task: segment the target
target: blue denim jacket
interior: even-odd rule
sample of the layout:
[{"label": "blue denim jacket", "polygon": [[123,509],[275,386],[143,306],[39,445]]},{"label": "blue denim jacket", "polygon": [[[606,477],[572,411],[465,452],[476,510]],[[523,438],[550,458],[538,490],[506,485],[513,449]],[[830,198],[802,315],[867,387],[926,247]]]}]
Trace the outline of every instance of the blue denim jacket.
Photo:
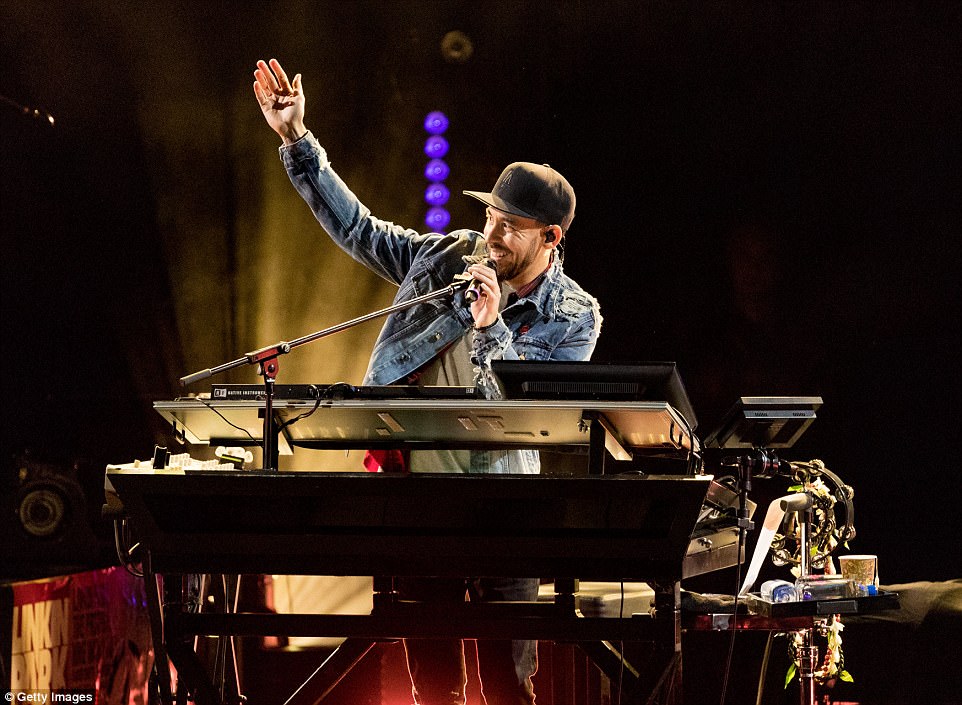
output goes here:
[{"label": "blue denim jacket", "polygon": [[[331,168],[326,153],[310,132],[300,140],[279,150],[292,183],[311,208],[321,225],[338,245],[356,260],[398,286],[395,304],[447,287],[467,267],[462,257],[483,255],[485,242],[480,232],[464,229],[447,234],[432,233],[424,234],[375,218]],[[489,372],[491,359],[588,360],[595,346],[602,320],[598,303],[563,272],[561,264],[555,260],[540,285],[527,296],[505,307],[495,323],[483,331],[473,331],[472,358],[478,373],[478,386],[487,398],[495,398],[498,392]],[[390,384],[404,379],[473,328],[473,317],[461,294],[428,301],[388,316],[375,344],[363,384]],[[539,465],[535,451],[473,453],[471,472],[538,472]]]}]

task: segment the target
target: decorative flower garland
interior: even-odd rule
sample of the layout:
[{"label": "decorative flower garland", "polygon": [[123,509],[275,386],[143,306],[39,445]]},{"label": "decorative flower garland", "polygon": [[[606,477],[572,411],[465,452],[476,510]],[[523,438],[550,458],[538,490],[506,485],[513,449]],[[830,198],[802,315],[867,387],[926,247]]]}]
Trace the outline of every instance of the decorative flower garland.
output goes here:
[{"label": "decorative flower garland", "polygon": [[[839,615],[829,615],[826,620],[817,623],[813,632],[826,640],[825,653],[820,665],[813,673],[813,678],[822,685],[837,679],[848,682],[854,682],[854,678],[844,667],[844,659],[841,633],[844,628]],[[805,646],[805,636],[801,631],[789,632],[789,652],[792,662],[786,675],[785,684],[786,688],[795,677],[800,667],[800,658],[799,649]]]},{"label": "decorative flower garland", "polygon": [[[847,547],[847,541],[855,536],[852,505],[853,489],[825,467],[823,461],[815,459],[806,463],[791,463],[792,475],[798,484],[788,488],[793,492],[807,492],[812,499],[812,519],[809,536],[810,566],[824,570],[826,574],[836,574],[831,555],[840,543]],[[816,622],[811,632],[825,639],[825,653],[820,665],[814,672],[813,678],[822,685],[837,679],[853,683],[853,677],[844,668],[841,633],[844,628],[839,614],[834,614]],[[792,519],[783,533],[774,535],[772,542],[772,562],[779,566],[791,565],[791,572],[797,578],[800,572],[800,536],[798,522]],[[799,649],[807,644],[804,632],[796,631],[789,634],[789,651],[792,662],[786,675],[785,688],[794,679],[800,667]],[[840,526],[836,518],[836,505],[840,500],[846,507],[844,523]],[[828,478],[835,486],[833,490],[822,478]]]}]

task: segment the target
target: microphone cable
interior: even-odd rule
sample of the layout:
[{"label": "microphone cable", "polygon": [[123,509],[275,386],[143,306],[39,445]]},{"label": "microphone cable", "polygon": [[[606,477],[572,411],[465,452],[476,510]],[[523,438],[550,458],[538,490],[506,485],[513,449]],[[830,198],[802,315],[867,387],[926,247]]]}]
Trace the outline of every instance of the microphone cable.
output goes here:
[{"label": "microphone cable", "polygon": [[[725,705],[737,631],[737,620],[740,588],[742,577],[742,557],[747,538],[748,527],[740,524],[738,535],[738,543],[736,557],[736,576],[731,625],[731,635],[724,673],[720,701],[720,705]],[[745,505],[743,497],[739,510],[739,521],[744,520],[741,515]]]}]

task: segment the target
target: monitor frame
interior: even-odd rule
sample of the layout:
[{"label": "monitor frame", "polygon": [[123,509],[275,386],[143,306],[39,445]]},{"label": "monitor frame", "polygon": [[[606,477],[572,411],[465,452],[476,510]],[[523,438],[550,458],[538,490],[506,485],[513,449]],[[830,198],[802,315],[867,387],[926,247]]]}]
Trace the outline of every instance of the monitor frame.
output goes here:
[{"label": "monitor frame", "polygon": [[823,402],[822,397],[740,397],[728,411],[717,429],[704,439],[704,447],[728,449],[771,448],[790,448],[815,420],[817,412]]},{"label": "monitor frame", "polygon": [[648,401],[668,402],[694,430],[697,426],[697,420],[675,362],[609,363],[572,361],[492,360],[492,371],[497,379],[505,399],[554,400]]}]

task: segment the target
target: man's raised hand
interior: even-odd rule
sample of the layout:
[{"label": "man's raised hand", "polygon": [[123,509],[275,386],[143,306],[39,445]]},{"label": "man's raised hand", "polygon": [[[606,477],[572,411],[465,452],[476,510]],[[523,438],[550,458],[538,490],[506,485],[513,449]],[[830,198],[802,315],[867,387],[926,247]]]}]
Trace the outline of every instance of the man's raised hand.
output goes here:
[{"label": "man's raised hand", "polygon": [[300,74],[296,74],[292,82],[276,59],[271,59],[269,63],[262,60],[258,60],[254,75],[255,81],[253,85],[254,93],[267,122],[278,134],[286,144],[290,144],[304,135],[307,131],[303,121],[304,117],[305,101]]}]

